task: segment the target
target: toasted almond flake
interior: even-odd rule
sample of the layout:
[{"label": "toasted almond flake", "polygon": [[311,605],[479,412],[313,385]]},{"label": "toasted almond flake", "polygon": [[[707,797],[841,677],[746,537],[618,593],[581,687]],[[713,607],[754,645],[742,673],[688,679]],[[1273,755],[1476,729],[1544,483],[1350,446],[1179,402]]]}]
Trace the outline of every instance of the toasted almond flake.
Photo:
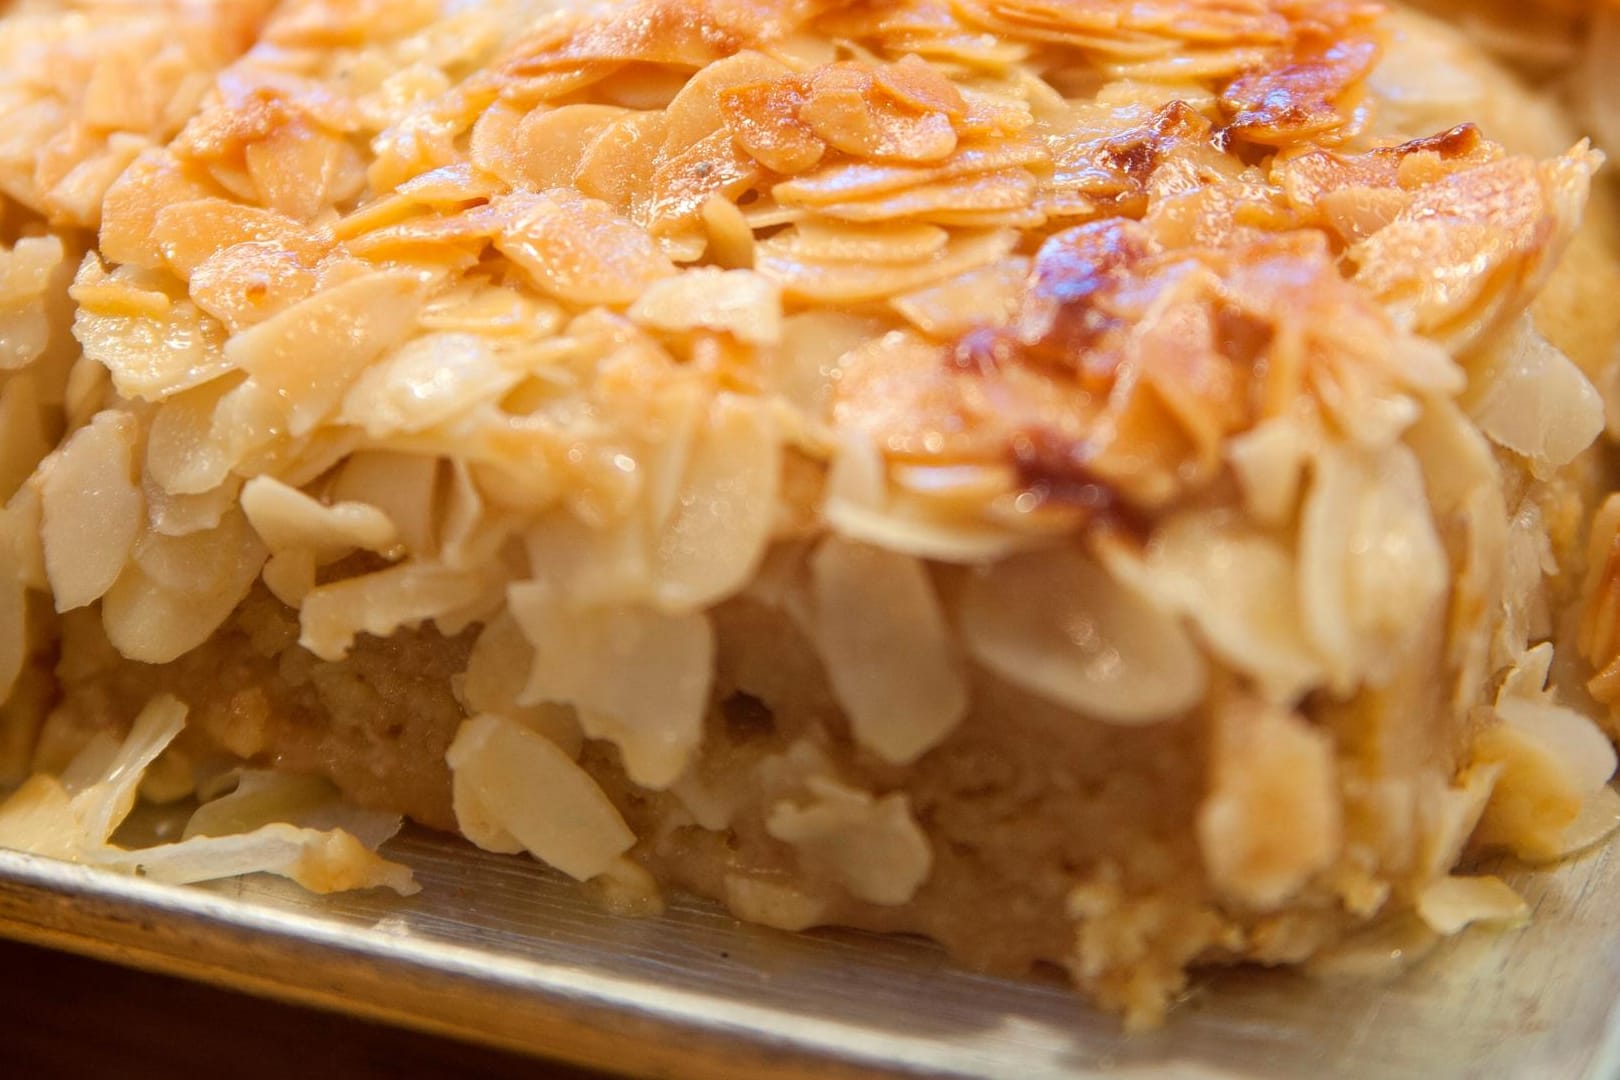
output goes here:
[{"label": "toasted almond flake", "polygon": [[1493,765],[1469,766],[1454,783],[1437,780],[1420,792],[1418,806],[1421,834],[1417,871],[1424,879],[1436,879],[1456,866],[1475,831],[1500,775],[1500,770]]},{"label": "toasted almond flake", "polygon": [[1296,509],[1314,436],[1303,424],[1290,418],[1278,418],[1261,424],[1228,442],[1226,453],[1242,489],[1248,510],[1261,524],[1274,526],[1286,522]]},{"label": "toasted almond flake", "polygon": [[148,433],[145,463],[147,474],[166,492],[173,495],[192,495],[218,489],[224,482],[230,466],[226,447],[214,438],[215,417],[220,401],[241,383],[228,376],[179,393],[167,399],[153,414]]},{"label": "toasted almond flake", "polygon": [[1305,637],[1295,586],[1297,575],[1294,557],[1281,543],[1225,511],[1179,514],[1157,530],[1143,558],[1119,543],[1103,547],[1105,566],[1168,611],[1179,613],[1194,622],[1211,651],[1233,668],[1252,677],[1267,700],[1289,706],[1324,680],[1326,671]]},{"label": "toasted almond flake", "polygon": [[[818,213],[846,222],[884,222],[900,220],[939,220],[949,223],[967,225],[980,224],[973,217],[977,215],[997,215],[989,224],[999,224],[999,215],[1029,209],[1034,202],[1037,184],[1034,176],[1025,170],[1015,169],[947,179],[881,197],[854,202],[841,202],[818,207]],[[1020,215],[1015,220],[1026,228],[1040,224],[1040,216],[1026,219]]]},{"label": "toasted almond flake", "polygon": [[1599,393],[1575,364],[1535,330],[1527,318],[1517,332],[1506,334],[1499,345],[1488,352],[1488,360],[1474,376],[1469,412],[1481,431],[1499,445],[1527,457],[1536,476],[1546,479],[1593,443],[1604,429],[1604,407]]},{"label": "toasted almond flake", "polygon": [[545,515],[528,530],[524,539],[532,575],[560,591],[573,603],[586,606],[640,603],[648,599],[652,588],[652,558],[641,521],[632,519],[605,528],[593,528],[568,511],[558,510]]},{"label": "toasted almond flake", "polygon": [[572,709],[554,704],[520,705],[533,663],[533,648],[509,611],[503,611],[484,625],[468,659],[466,670],[455,686],[457,696],[469,714],[497,713],[541,734],[570,756],[577,758],[583,745],[583,735]]},{"label": "toasted almond flake", "polygon": [[679,154],[663,157],[653,172],[649,200],[639,211],[638,218],[646,220],[655,235],[670,235],[693,229],[704,205],[715,196],[736,200],[761,180],[760,169],[740,150],[725,130],[718,130]]},{"label": "toasted almond flake", "polygon": [[822,923],[828,915],[825,902],[788,883],[731,873],[726,875],[723,887],[726,906],[738,918],[767,927],[794,932],[809,929]]},{"label": "toasted almond flake", "polygon": [[[183,840],[196,836],[222,837],[245,834],[273,823],[323,831],[339,827],[373,852],[398,832],[402,824],[401,815],[358,807],[343,801],[341,793],[333,783],[319,776],[285,774],[266,770],[247,769],[236,772],[233,791],[206,801],[188,818],[182,833]],[[172,748],[152,766],[155,770],[176,750]],[[153,773],[150,769],[145,780],[150,781]]]},{"label": "toasted almond flake", "polygon": [[[1514,696],[1499,700],[1495,711],[1503,722],[1533,743],[1561,768],[1571,790],[1584,796],[1599,789],[1614,776],[1616,764],[1615,753],[1594,721],[1575,710],[1546,701]],[[1509,778],[1502,781],[1503,788],[1513,787]]]},{"label": "toasted almond flake", "polygon": [[376,507],[388,517],[408,550],[419,558],[436,552],[436,507],[439,490],[439,461],[433,457],[381,450],[366,450],[348,457],[329,493],[332,503],[357,503]]},{"label": "toasted almond flake", "polygon": [[153,224],[158,213],[169,205],[195,200],[212,194],[206,182],[187,175],[162,149],[149,148],[109,187],[103,206],[103,227],[99,235],[99,246],[104,257],[113,262],[154,269],[163,264],[153,234]]},{"label": "toasted almond flake", "polygon": [[221,837],[199,837],[134,851],[110,849],[87,861],[159,881],[182,885],[264,871],[289,878],[310,892],[321,893],[385,887],[405,897],[420,891],[408,867],[387,860],[370,851],[354,836],[341,830],[320,831],[273,823],[246,834]]},{"label": "toasted almond flake", "polygon": [[333,235],[340,240],[351,239],[369,231],[394,225],[426,209],[451,210],[498,195],[504,188],[496,177],[481,172],[470,163],[461,163],[427,171],[403,182],[389,195],[356,209],[332,227]]},{"label": "toasted almond flake", "polygon": [[629,309],[630,317],[648,327],[677,332],[701,329],[728,333],[742,343],[765,346],[777,344],[781,340],[782,306],[780,290],[775,283],[749,270],[725,270],[701,267],[651,284]]},{"label": "toasted almond flake", "polygon": [[278,247],[295,251],[310,265],[323,253],[323,239],[292,218],[274,211],[244,205],[219,198],[208,198],[169,205],[158,212],[153,224],[153,239],[166,262],[180,277],[185,278],[216,254],[237,244],[253,242],[274,244]]},{"label": "toasted almond flake", "polygon": [[444,501],[440,511],[439,534],[440,559],[449,569],[468,570],[495,562],[500,558],[500,550],[520,527],[518,521],[490,512],[480,487],[470,468],[462,460],[451,463]]},{"label": "toasted almond flake", "polygon": [[[695,263],[704,258],[707,251],[707,232],[694,223],[682,222],[668,227],[656,236],[658,248],[664,256],[676,264],[687,265]],[[711,195],[705,200],[704,205],[721,196]]]},{"label": "toasted almond flake", "polygon": [[1465,531],[1460,553],[1452,555],[1457,565],[1450,606],[1450,662],[1456,674],[1452,700],[1459,709],[1475,705],[1492,662],[1493,636],[1486,628],[1501,609],[1508,617],[1497,625],[1497,633],[1520,639],[1504,651],[1509,655],[1522,651],[1526,643],[1515,626],[1524,607],[1519,598],[1540,588],[1541,570],[1537,552],[1524,552],[1512,524],[1503,498],[1502,469],[1487,440],[1452,401],[1441,399],[1427,401],[1422,415],[1405,437],[1420,462],[1437,521],[1461,520]]},{"label": "toasted almond flake", "polygon": [[768,412],[740,398],[726,394],[715,401],[690,455],[671,514],[653,545],[655,586],[658,605],[669,611],[701,610],[739,591],[758,569],[775,522],[782,467],[781,439]]},{"label": "toasted almond flake", "polygon": [[215,559],[213,577],[178,589],[159,584],[136,563],[128,564],[102,600],[102,621],[109,641],[128,659],[157,664],[170,662],[202,644],[219,628],[248,593],[262,566],[264,552],[255,545],[211,552],[209,557]]},{"label": "toasted almond flake", "polygon": [[70,797],[56,778],[44,773],[35,772],[0,805],[0,847],[71,861],[82,842],[82,833],[73,815]]},{"label": "toasted almond flake", "polygon": [[481,402],[497,399],[522,379],[524,372],[515,366],[502,363],[482,336],[464,333],[428,334],[410,341],[381,362],[362,372],[345,396],[338,420],[362,428],[376,440],[393,434],[417,432],[448,421]]},{"label": "toasted almond flake", "polygon": [[877,797],[826,777],[812,777],[805,783],[810,795],[808,806],[785,800],[770,808],[765,827],[772,836],[792,845],[806,862],[828,869],[853,897],[875,904],[893,906],[908,903],[932,871],[933,854],[927,838],[913,818],[907,796],[899,793]]},{"label": "toasted almond flake", "polygon": [[334,286],[231,338],[224,348],[227,360],[250,376],[253,384],[282,403],[288,432],[295,436],[306,434],[336,409],[351,382],[370,364],[408,333],[422,297],[420,275],[408,270],[384,270]]},{"label": "toasted almond flake", "polygon": [[609,204],[563,189],[557,189],[513,204],[512,217],[495,241],[495,246],[527,274],[537,288],[559,299],[582,304],[631,304],[652,282],[675,273],[672,263],[658,250],[650,236],[616,213]]},{"label": "toasted almond flake", "polygon": [[[1505,559],[1494,568],[1501,573],[1501,594],[1505,608],[1505,618],[1497,626],[1490,645],[1491,664],[1498,669],[1505,665],[1520,663],[1523,657],[1536,654],[1529,647],[1533,641],[1548,636],[1551,631],[1551,616],[1547,609],[1543,580],[1557,574],[1559,569],[1547,531],[1547,521],[1540,507],[1533,500],[1523,500],[1508,520]],[[1481,514],[1480,521],[1489,520]]]},{"label": "toasted almond flake", "polygon": [[894,491],[945,509],[968,512],[978,509],[1017,486],[1015,466],[1005,463],[976,463],[954,464],[895,464],[889,468],[889,477]]},{"label": "toasted almond flake", "polygon": [[782,323],[782,342],[768,362],[767,388],[776,390],[795,406],[813,418],[821,418],[831,406],[833,380],[842,356],[883,332],[883,324],[875,320],[837,311],[810,311],[787,316]]},{"label": "toasted almond flake", "polygon": [[746,50],[704,68],[685,84],[666,110],[668,129],[661,151],[664,156],[675,156],[700,142],[722,126],[723,102],[732,88],[747,86],[785,75],[789,69],[780,61],[753,50]]},{"label": "toasted almond flake", "polygon": [[458,802],[458,823],[461,805],[474,811],[470,832],[498,841],[497,850],[511,850],[504,837],[510,837],[536,858],[583,882],[607,871],[633,844],[636,838],[596,782],[568,756],[543,737],[504,717],[483,713],[463,722],[446,756]]},{"label": "toasted almond flake", "polygon": [[753,269],[755,236],[742,211],[728,199],[716,193],[703,204],[701,216],[708,243],[708,249],[717,265],[726,269]]},{"label": "toasted almond flake", "polygon": [[810,218],[798,223],[788,236],[788,248],[794,256],[811,261],[903,264],[934,256],[945,250],[950,238],[949,232],[935,225],[911,224],[867,226]]},{"label": "toasted almond flake", "polygon": [[822,510],[829,525],[842,537],[900,554],[950,563],[977,564],[988,562],[1030,546],[1029,539],[1008,530],[968,518],[957,521],[930,515],[915,507],[897,505],[891,494],[885,461],[870,440],[858,434],[844,437],[829,473]]},{"label": "toasted almond flake", "polygon": [[161,307],[131,312],[128,306],[150,296],[124,282],[111,283],[92,254],[82,267],[72,293],[78,304],[73,329],[87,356],[108,368],[115,387],[126,397],[158,401],[211,380],[228,371],[234,362],[224,351],[225,329],[188,300],[171,301],[160,293]]},{"label": "toasted almond flake", "polygon": [[[881,69],[878,77],[853,65],[829,65],[812,75],[804,103],[799,108],[799,120],[830,146],[864,159],[910,162],[938,162],[956,149],[956,130],[947,112],[929,107],[919,108],[880,89]],[[962,115],[961,98],[952,84],[940,79],[953,99],[953,112]]]},{"label": "toasted almond flake", "polygon": [[1388,980],[1393,976],[1410,968],[1434,950],[1443,938],[1411,911],[1405,911],[1381,919],[1312,957],[1306,969],[1313,975],[1331,978]]},{"label": "toasted almond flake", "polygon": [[279,600],[290,607],[299,608],[316,585],[318,568],[314,552],[306,548],[281,551],[270,555],[262,569],[261,578],[266,588]]},{"label": "toasted almond flake", "polygon": [[656,152],[666,137],[668,121],[662,112],[634,112],[620,118],[611,124],[584,150],[575,173],[574,184],[581,192],[623,210],[629,210],[637,199],[650,188]]},{"label": "toasted almond flake", "polygon": [[899,267],[880,264],[806,262],[796,257],[791,250],[791,237],[776,236],[758,245],[755,270],[779,283],[788,298],[830,304],[847,304],[879,300],[948,279],[1003,258],[1013,250],[1018,237],[1011,229],[960,233],[942,253],[929,259]]},{"label": "toasted almond flake", "polygon": [[355,502],[323,504],[307,494],[268,476],[259,476],[248,481],[241,491],[241,506],[253,528],[273,553],[306,547],[324,559],[359,548],[380,553],[389,551],[397,543],[398,533],[393,523],[377,507]]},{"label": "toasted almond flake", "polygon": [[223,513],[215,526],[178,535],[167,535],[153,531],[143,532],[132,549],[131,565],[138,567],[157,586],[178,591],[211,592],[215,590],[232,591],[244,577],[250,581],[265,557],[263,545],[259,543],[242,512],[233,505]]},{"label": "toasted almond flake", "polygon": [[1437,515],[1453,513],[1472,500],[1480,489],[1489,488],[1500,503],[1503,473],[1486,438],[1472,423],[1456,402],[1448,399],[1434,399],[1424,403],[1423,414],[1404,436],[1423,470],[1425,487]]},{"label": "toasted almond flake", "polygon": [[29,588],[45,591],[50,587],[44,559],[41,524],[42,514],[41,483],[37,474],[13,494],[0,510],[0,560],[0,566],[8,568],[0,576],[12,576]]},{"label": "toasted almond flake", "polygon": [[18,238],[9,251],[0,249],[0,372],[19,370],[41,357],[51,344],[53,310],[59,301],[52,294],[60,275],[66,272],[65,251],[61,239],[55,236],[35,237]]},{"label": "toasted almond flake", "polygon": [[80,791],[66,781],[73,768],[64,773],[64,784],[71,794],[73,814],[81,823],[86,839],[95,844],[106,844],[133,807],[142,774],[179,734],[184,725],[188,710],[182,702],[168,694],[161,694],[150,700],[136,717],[126,738],[115,750],[98,776]]},{"label": "toasted almond flake", "polygon": [[614,106],[578,103],[551,110],[534,110],[519,122],[510,144],[512,176],[507,177],[516,184],[536,191],[571,185],[585,153],[610,125],[626,114],[627,110]]},{"label": "toasted almond flake", "polygon": [[552,701],[576,706],[586,736],[611,740],[619,747],[629,778],[644,787],[660,791],[675,782],[685,770],[700,743],[712,676],[715,646],[713,629],[705,614],[666,615],[632,607],[575,609],[560,602],[555,590],[540,583],[522,583],[508,589],[509,608],[536,651],[530,681],[523,698],[525,702]]},{"label": "toasted almond flake", "polygon": [[213,410],[206,439],[211,454],[208,467],[219,471],[202,473],[194,482],[204,487],[211,487],[223,482],[225,474],[231,471],[250,474],[262,470],[288,450],[289,439],[286,433],[284,403],[275,392],[250,379],[236,384],[220,396]]},{"label": "toasted almond flake", "polygon": [[452,809],[458,832],[467,840],[483,850],[504,854],[519,854],[526,850],[523,844],[505,828],[484,801],[479,787],[468,779],[460,776],[453,766],[451,776]]},{"label": "toasted almond flake", "polygon": [[959,149],[950,159],[939,165],[929,166],[859,163],[835,165],[776,185],[773,190],[774,200],[786,207],[819,207],[879,197],[931,183],[1034,164],[1048,159],[1046,148],[1032,141],[1010,141],[1002,143]]},{"label": "toasted almond flake", "polygon": [[1437,613],[1449,579],[1446,556],[1434,529],[1419,467],[1409,449],[1397,446],[1376,456],[1331,446],[1317,454],[1303,512],[1298,560],[1300,572],[1300,606],[1309,640],[1327,668],[1335,692],[1348,693],[1362,678],[1380,678],[1400,660],[1403,647]]},{"label": "toasted almond flake", "polygon": [[135,479],[134,457],[140,433],[135,417],[126,413],[105,410],[89,426],[79,429],[45,465],[41,493],[42,511],[41,530],[46,568],[57,610],[66,611],[87,605],[102,596],[118,578],[144,521],[144,500]]},{"label": "toasted almond flake", "polygon": [[1541,862],[1563,857],[1590,840],[1586,829],[1574,829],[1617,770],[1615,748],[1592,720],[1556,702],[1544,688],[1554,649],[1546,642],[1529,651],[1508,674],[1499,693],[1494,710],[1499,722],[1484,729],[1473,748],[1476,766],[1500,765],[1501,774],[1473,841],[1484,847],[1504,847],[1523,858]]},{"label": "toasted almond flake", "polygon": [[300,645],[325,660],[339,660],[349,651],[355,637],[362,632],[386,638],[398,629],[461,610],[469,601],[483,595],[490,586],[487,575],[455,571],[430,564],[408,562],[381,571],[322,585],[305,596],[300,611]]},{"label": "toasted almond flake", "polygon": [[1178,620],[1111,578],[1102,568],[1076,550],[1062,549],[1013,556],[969,576],[962,593],[961,626],[966,647],[976,659],[1017,685],[1086,716],[1117,724],[1144,724],[1173,719],[1199,703],[1208,684],[1207,664]]},{"label": "toasted almond flake", "polygon": [[1416,899],[1416,911],[1426,924],[1440,934],[1451,935],[1476,922],[1507,923],[1523,922],[1530,911],[1523,898],[1505,882],[1493,875],[1479,876],[1446,876],[1428,885],[1419,892]]},{"label": "toasted almond flake", "polygon": [[[502,179],[507,184],[512,184],[521,172],[521,162],[516,145],[516,133],[526,114],[526,110],[512,102],[497,99],[481,112],[472,126],[468,146],[471,165],[477,170]],[[383,200],[366,209],[370,212],[340,226],[340,235],[348,236],[368,228],[392,224],[416,209],[416,201],[398,197]]]},{"label": "toasted almond flake", "polygon": [[1006,528],[972,519],[955,520],[931,515],[912,507],[896,506],[873,507],[856,504],[841,498],[830,498],[823,508],[827,521],[838,534],[848,539],[897,553],[949,564],[980,565],[1042,545],[1043,538],[1038,535],[1024,535]]},{"label": "toasted almond flake", "polygon": [[19,309],[8,310],[0,305],[0,377],[9,371],[19,371],[37,360],[50,344],[51,326],[43,305],[35,302]]},{"label": "toasted almond flake", "polygon": [[1560,837],[1560,845],[1572,856],[1588,851],[1620,831],[1620,792],[1609,786],[1601,788],[1583,804],[1581,811]]},{"label": "toasted almond flake", "polygon": [[1353,246],[1348,256],[1357,267],[1356,281],[1402,312],[1419,330],[1460,350],[1520,311],[1524,300],[1539,287],[1579,219],[1595,162],[1584,142],[1561,157],[1541,164],[1525,157],[1491,161],[1443,177],[1418,189],[1394,222]]},{"label": "toasted almond flake", "polygon": [[[161,318],[169,312],[175,302],[168,294],[156,289],[133,284],[133,280],[145,280],[127,276],[121,280],[112,279],[102,271],[99,279],[81,267],[81,280],[76,281],[70,295],[83,309],[98,310],[101,314]],[[91,252],[85,259],[86,266],[100,270],[100,265]]]},{"label": "toasted almond flake", "polygon": [[1606,681],[1620,647],[1620,596],[1616,596],[1620,580],[1620,494],[1609,494],[1600,505],[1591,522],[1586,555],[1588,568],[1583,588],[1583,605],[1578,640],[1581,655],[1599,672],[1588,684],[1600,701],[1610,701],[1613,695],[1607,692]]},{"label": "toasted almond flake", "polygon": [[1028,259],[1010,258],[970,271],[948,281],[900,296],[891,301],[895,309],[922,332],[938,340],[947,340],[981,327],[998,327],[1008,325],[1018,310],[1021,291],[1029,270]]},{"label": "toasted almond flake", "polygon": [[816,617],[815,640],[835,693],[848,716],[856,740],[888,762],[906,765],[943,741],[968,712],[968,690],[943,612],[925,568],[917,559],[833,537],[820,544],[810,561]]},{"label": "toasted almond flake", "polygon": [[0,257],[0,306],[8,308],[39,301],[66,257],[62,238],[53,235],[19,237]]},{"label": "toasted almond flake", "polygon": [[217,320],[233,333],[238,333],[267,319],[310,295],[319,283],[318,274],[287,249],[277,244],[265,242],[245,242],[217,251],[196,268],[189,281],[190,296],[199,308]]},{"label": "toasted almond flake", "polygon": [[660,915],[665,911],[664,899],[653,874],[628,856],[621,856],[600,874],[586,883],[581,892],[599,909],[622,918],[645,918]]},{"label": "toasted almond flake", "polygon": [[442,292],[428,301],[417,319],[425,330],[483,335],[487,338],[526,340],[532,337],[549,338],[562,324],[562,312],[556,304],[526,294],[514,288],[496,287],[480,284],[465,284]]}]

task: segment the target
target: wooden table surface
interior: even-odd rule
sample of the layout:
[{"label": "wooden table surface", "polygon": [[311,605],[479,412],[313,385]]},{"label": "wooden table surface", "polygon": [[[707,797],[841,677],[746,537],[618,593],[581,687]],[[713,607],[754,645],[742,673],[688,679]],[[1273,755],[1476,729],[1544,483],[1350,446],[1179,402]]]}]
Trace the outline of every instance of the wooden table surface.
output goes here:
[{"label": "wooden table surface", "polygon": [[534,1078],[541,1080],[608,1080],[597,1074],[137,971],[30,946],[0,940],[0,1075],[18,1080],[94,1080],[101,1077],[185,1079],[193,1077],[228,1077],[232,1080],[362,1080],[369,1077]]}]

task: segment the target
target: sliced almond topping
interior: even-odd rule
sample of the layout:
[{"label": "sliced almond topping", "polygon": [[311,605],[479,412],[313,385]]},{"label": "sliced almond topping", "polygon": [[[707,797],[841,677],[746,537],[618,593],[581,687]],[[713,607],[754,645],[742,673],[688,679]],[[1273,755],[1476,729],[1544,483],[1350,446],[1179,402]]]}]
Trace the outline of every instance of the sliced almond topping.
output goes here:
[{"label": "sliced almond topping", "polygon": [[969,576],[962,594],[961,629],[971,655],[1002,677],[1055,703],[1100,720],[1121,724],[1146,724],[1174,719],[1201,702],[1208,683],[1208,665],[1179,620],[1114,580],[1105,570],[1077,551],[1066,548],[1010,557]]},{"label": "sliced almond topping", "polygon": [[854,898],[881,905],[903,905],[911,900],[928,876],[934,859],[927,837],[915,822],[906,795],[892,794],[879,798],[826,777],[812,777],[806,782],[811,798],[806,806],[794,801],[780,801],[770,811],[765,826],[772,836],[792,845],[807,863],[830,870]]},{"label": "sliced almond topping", "polygon": [[585,735],[614,741],[623,756],[626,772],[635,783],[654,789],[666,789],[684,772],[700,742],[708,701],[715,647],[712,627],[704,614],[665,615],[634,607],[573,609],[560,602],[554,590],[540,583],[523,583],[509,589],[509,608],[536,651],[524,702],[554,701],[576,706]]},{"label": "sliced almond topping", "polygon": [[526,273],[537,288],[550,295],[573,303],[627,305],[635,301],[651,283],[674,273],[674,268],[649,235],[618,215],[609,204],[561,188],[511,205],[511,220],[495,241],[496,247]]},{"label": "sliced almond topping", "polygon": [[608,871],[633,844],[636,838],[596,782],[575,762],[544,737],[511,720],[491,714],[481,714],[463,722],[446,756],[451,771],[457,823],[472,840],[496,851],[526,850],[536,858],[583,882]]},{"label": "sliced almond topping", "polygon": [[816,642],[836,695],[846,711],[856,740],[889,762],[907,764],[941,742],[962,719],[968,708],[967,684],[946,620],[925,567],[915,558],[833,537],[823,541],[810,560],[816,615]]},{"label": "sliced almond topping", "polygon": [[241,506],[254,529],[273,553],[304,547],[326,557],[358,548],[383,553],[397,544],[398,532],[386,515],[375,507],[356,502],[322,503],[307,494],[267,476],[258,476],[247,482],[241,493]]},{"label": "sliced almond topping", "polygon": [[408,334],[421,299],[421,281],[415,272],[389,269],[369,274],[322,291],[229,340],[225,348],[226,359],[250,376],[254,384],[283,403],[288,432],[295,436],[307,433],[336,409],[351,382],[372,362]]},{"label": "sliced almond topping", "polygon": [[138,422],[128,413],[106,411],[98,414],[92,423],[76,432],[43,467],[41,532],[47,574],[58,611],[66,611],[86,605],[101,597],[117,580],[144,524],[144,499],[135,479],[135,456],[140,435]]},{"label": "sliced almond topping", "polygon": [[654,543],[654,571],[659,604],[672,611],[697,610],[717,603],[741,590],[759,568],[775,521],[782,469],[781,439],[770,416],[759,407],[730,395],[717,399],[693,447],[672,513]]}]

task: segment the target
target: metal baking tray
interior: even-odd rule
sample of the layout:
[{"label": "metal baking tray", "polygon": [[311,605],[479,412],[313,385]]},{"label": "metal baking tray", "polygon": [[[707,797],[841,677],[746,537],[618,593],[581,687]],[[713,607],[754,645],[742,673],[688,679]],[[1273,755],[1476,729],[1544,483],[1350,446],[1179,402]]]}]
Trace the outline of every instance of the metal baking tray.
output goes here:
[{"label": "metal baking tray", "polygon": [[676,898],[659,918],[623,919],[598,911],[566,880],[523,858],[487,854],[445,837],[407,830],[386,851],[413,867],[424,891],[407,901],[379,892],[318,897],[263,876],[204,887],[173,887],[12,852],[0,852],[0,935],[306,1004],[634,1075],[757,1078],[953,1077],[958,1078],[1192,1078],[1514,1078],[1604,1080],[1620,1077],[1620,842],[1551,871],[1511,875],[1535,911],[1528,927],[1506,932],[1467,931],[1397,977],[1324,981],[1282,971],[1237,970],[1203,978],[1160,1032],[1126,1036],[1113,1019],[1086,1007],[1056,979],[1006,980],[963,971],[925,941],[847,932],[788,934],[739,924],[712,904]]}]

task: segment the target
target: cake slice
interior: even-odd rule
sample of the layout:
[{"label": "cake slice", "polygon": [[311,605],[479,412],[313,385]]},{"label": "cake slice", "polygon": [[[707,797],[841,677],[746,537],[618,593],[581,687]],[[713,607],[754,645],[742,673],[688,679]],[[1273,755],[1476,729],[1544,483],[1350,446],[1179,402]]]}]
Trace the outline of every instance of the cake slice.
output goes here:
[{"label": "cake slice", "polygon": [[[113,784],[112,747],[139,714],[121,761],[150,763],[149,795],[214,797],[244,770],[327,780],[349,801],[542,860],[624,909],[647,910],[668,887],[714,897],[743,919],[786,929],[841,925],[927,934],[967,963],[1008,972],[1058,964],[1085,994],[1138,1024],[1157,1022],[1195,964],[1328,962],[1368,926],[1438,933],[1523,912],[1502,882],[1453,874],[1466,853],[1496,848],[1549,860],[1597,842],[1615,825],[1614,764],[1573,638],[1592,508],[1606,483],[1598,377],[1615,353],[1617,265],[1605,207],[1582,225],[1600,155],[1457,35],[1409,13],[1338,1],[660,0],[565,11],[545,2],[279,4],[173,137],[149,141],[74,224],[94,227],[69,291],[78,359],[60,443],[6,491],[0,645],[9,739],[47,779],[23,791],[80,828],[74,784]],[[108,854],[107,815],[51,851],[179,875],[174,852]],[[329,850],[307,885],[403,884],[357,847]],[[208,8],[152,6],[180,25]]]}]

